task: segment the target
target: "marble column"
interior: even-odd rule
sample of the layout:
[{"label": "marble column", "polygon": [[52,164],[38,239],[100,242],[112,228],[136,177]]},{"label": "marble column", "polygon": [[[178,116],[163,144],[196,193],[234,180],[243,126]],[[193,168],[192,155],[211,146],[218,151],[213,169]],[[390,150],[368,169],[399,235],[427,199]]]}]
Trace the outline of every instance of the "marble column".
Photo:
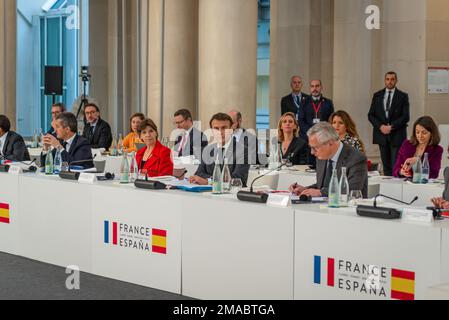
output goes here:
[{"label": "marble column", "polygon": [[210,117],[214,114],[220,112],[226,112],[232,109],[238,109],[242,112],[245,128],[255,128],[256,108],[257,62],[257,37],[258,5],[257,0],[200,0],[199,7],[199,118],[202,122],[203,129],[208,128]]},{"label": "marble column", "polygon": [[16,28],[16,15],[17,13],[15,0],[4,0],[0,2],[0,114],[6,115],[10,120],[12,125],[12,129],[15,130],[16,124],[16,39],[17,35]]}]

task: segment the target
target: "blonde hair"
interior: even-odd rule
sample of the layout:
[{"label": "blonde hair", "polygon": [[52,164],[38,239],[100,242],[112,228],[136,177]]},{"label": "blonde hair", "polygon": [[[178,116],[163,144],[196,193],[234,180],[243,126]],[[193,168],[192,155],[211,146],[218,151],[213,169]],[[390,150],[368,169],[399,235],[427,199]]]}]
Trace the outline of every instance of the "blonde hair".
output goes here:
[{"label": "blonde hair", "polygon": [[299,125],[299,124],[294,113],[290,112],[286,113],[280,118],[278,125],[278,138],[280,142],[284,142],[285,137],[282,129],[282,124],[285,118],[290,117],[293,119],[296,126],[296,128],[294,131],[294,137],[298,137],[298,134],[300,130]]}]

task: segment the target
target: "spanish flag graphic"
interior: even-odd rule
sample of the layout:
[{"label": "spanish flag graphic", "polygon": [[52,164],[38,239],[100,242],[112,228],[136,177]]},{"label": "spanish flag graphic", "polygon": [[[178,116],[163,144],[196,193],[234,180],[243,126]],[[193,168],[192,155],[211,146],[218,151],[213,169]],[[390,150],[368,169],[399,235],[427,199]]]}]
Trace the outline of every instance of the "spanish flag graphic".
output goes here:
[{"label": "spanish flag graphic", "polygon": [[7,224],[11,223],[10,222],[10,213],[9,206],[8,204],[0,203],[0,223]]},{"label": "spanish flag graphic", "polygon": [[398,300],[414,300],[415,296],[415,273],[413,272],[405,271],[396,269],[392,269],[391,282],[391,298]]},{"label": "spanish flag graphic", "polygon": [[163,254],[167,254],[167,231],[163,230],[156,229],[152,229],[152,252],[155,253]]}]

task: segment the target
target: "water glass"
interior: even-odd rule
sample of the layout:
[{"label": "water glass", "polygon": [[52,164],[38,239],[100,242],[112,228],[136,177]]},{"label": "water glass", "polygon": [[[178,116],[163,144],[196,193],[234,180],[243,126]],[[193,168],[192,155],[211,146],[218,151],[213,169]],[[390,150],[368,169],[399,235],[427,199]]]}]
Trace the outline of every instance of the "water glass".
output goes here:
[{"label": "water glass", "polygon": [[352,190],[351,192],[350,190],[349,202],[349,206],[354,207],[356,207],[363,198],[362,191],[360,190]]},{"label": "water glass", "polygon": [[242,180],[238,178],[235,178],[231,180],[230,185],[231,190],[231,194],[236,194],[240,191],[242,190],[243,186]]}]

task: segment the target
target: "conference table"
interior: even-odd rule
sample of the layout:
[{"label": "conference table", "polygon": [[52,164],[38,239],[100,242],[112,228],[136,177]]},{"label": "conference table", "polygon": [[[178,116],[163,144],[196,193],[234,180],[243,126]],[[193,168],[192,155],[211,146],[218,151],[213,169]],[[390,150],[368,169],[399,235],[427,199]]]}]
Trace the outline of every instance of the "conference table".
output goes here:
[{"label": "conference table", "polygon": [[[138,189],[131,185],[123,185],[115,181],[84,184],[41,174],[8,174],[0,173],[0,216],[7,214],[9,222],[0,222],[0,251],[63,267],[75,265],[85,272],[200,299],[359,299],[424,298],[427,288],[448,282],[449,254],[449,225],[447,221],[436,221],[429,223],[413,223],[400,220],[390,221],[358,217],[354,208],[329,209],[322,204],[297,205],[282,207],[240,202],[232,194],[215,196],[210,193],[189,193],[176,190],[155,191]],[[367,289],[367,282],[376,275],[378,279],[377,289]]]}]

